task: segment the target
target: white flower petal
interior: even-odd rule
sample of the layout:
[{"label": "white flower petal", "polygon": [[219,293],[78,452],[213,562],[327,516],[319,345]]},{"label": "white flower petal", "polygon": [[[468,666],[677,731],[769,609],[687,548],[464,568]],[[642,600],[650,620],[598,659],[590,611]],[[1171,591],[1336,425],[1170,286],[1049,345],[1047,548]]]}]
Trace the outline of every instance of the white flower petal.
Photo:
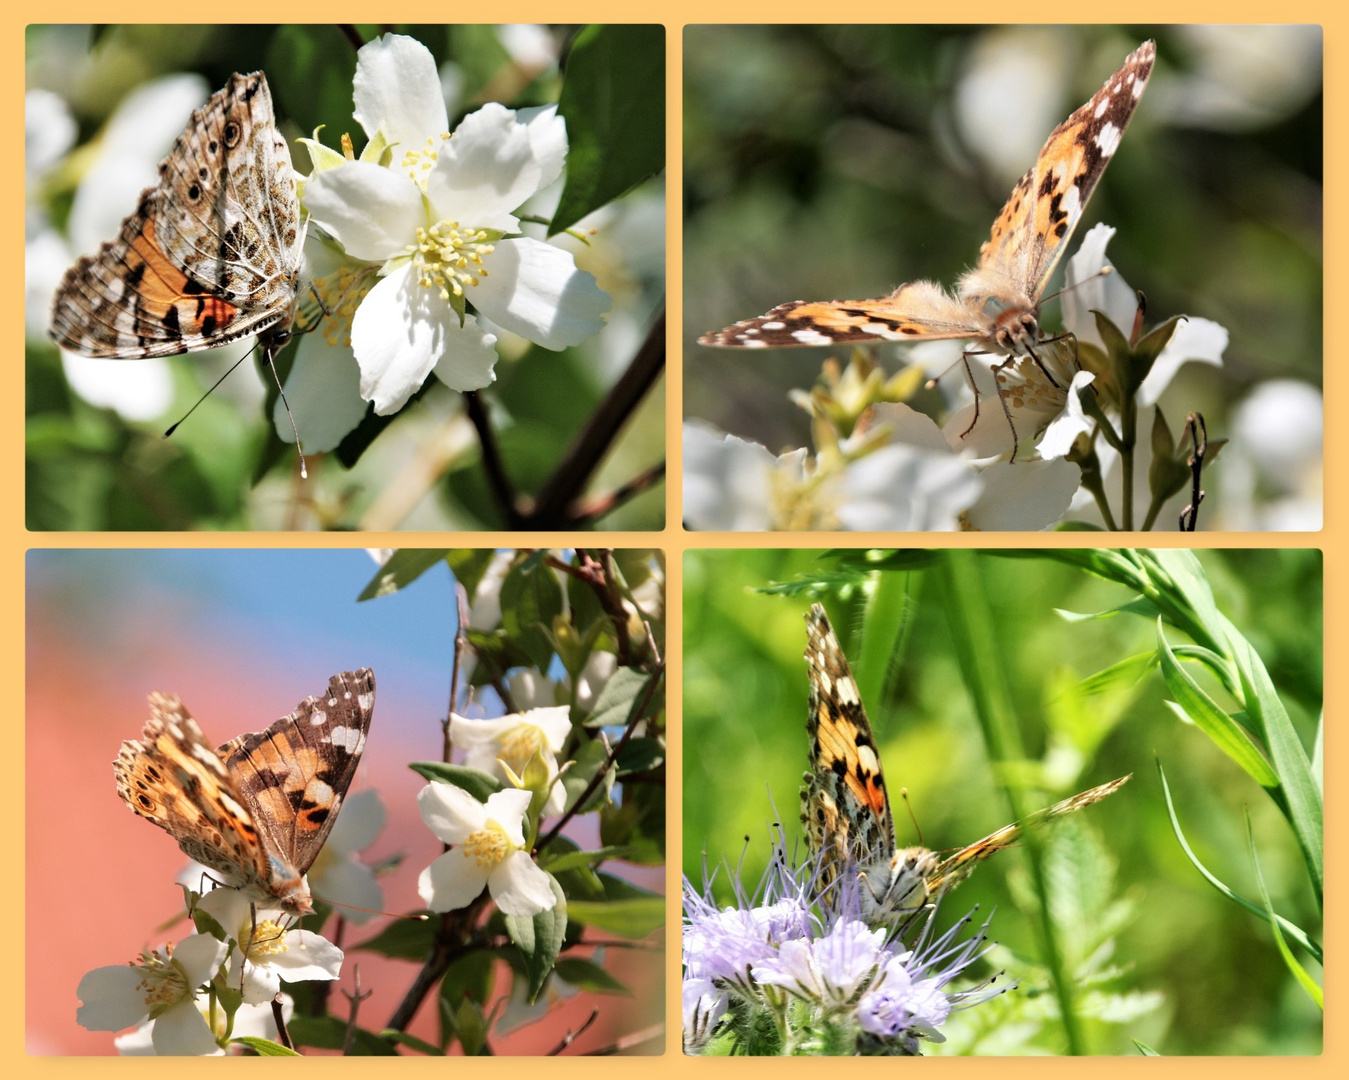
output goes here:
[{"label": "white flower petal", "polygon": [[304,205],[314,223],[334,237],[352,258],[381,263],[402,252],[415,241],[417,228],[428,226],[421,190],[411,179],[399,172],[364,161],[353,161],[315,175],[305,184]]},{"label": "white flower petal", "polygon": [[611,298],[600,290],[593,275],[577,269],[569,251],[528,237],[500,241],[486,261],[490,273],[469,295],[475,307],[500,327],[554,351],[583,342],[604,327],[601,314],[611,308]]},{"label": "white flower petal", "polygon": [[561,176],[569,147],[565,119],[557,114],[556,104],[516,110],[518,120],[528,125],[530,141],[540,168],[539,189],[549,186]]},{"label": "white flower petal", "polygon": [[193,934],[177,944],[172,958],[183,970],[188,985],[193,987],[205,984],[216,974],[225,958],[228,945],[208,934]]},{"label": "white flower petal", "polygon": [[1175,374],[1185,362],[1192,360],[1216,366],[1222,366],[1224,351],[1229,341],[1229,334],[1226,328],[1215,322],[1201,317],[1185,318],[1177,325],[1171,338],[1156,359],[1138,392],[1138,402],[1141,407],[1149,407],[1157,402]]},{"label": "white flower petal", "polygon": [[428,908],[436,913],[464,908],[481,893],[488,880],[487,870],[475,858],[467,856],[460,849],[454,849],[440,856],[419,874],[418,887],[419,894]]},{"label": "white flower petal", "polygon": [[197,1056],[218,1054],[222,1053],[205,1019],[197,1009],[194,999],[189,997],[157,1017],[153,1026],[152,1037],[155,1053],[160,1056],[192,1055]]},{"label": "white flower petal", "polygon": [[1081,481],[1080,467],[1061,458],[1053,461],[998,462],[983,471],[984,492],[966,514],[971,527],[985,531],[1039,531],[1063,518]]},{"label": "white flower petal", "polygon": [[470,227],[509,230],[514,228],[512,212],[539,189],[543,174],[527,125],[518,121],[514,111],[491,102],[463,119],[448,142],[442,144],[437,161],[426,178],[427,195],[436,217]]},{"label": "white flower petal", "polygon": [[787,471],[798,481],[804,479],[803,468],[806,452],[804,448],[777,458],[761,445],[719,431],[700,421],[686,421],[683,426],[684,498],[684,520],[688,528],[698,530],[744,531],[765,530],[773,528],[772,493],[774,474],[780,469]]},{"label": "white flower petal", "polygon": [[488,880],[488,887],[494,901],[506,915],[530,916],[555,907],[556,899],[547,874],[536,866],[526,851],[515,851],[499,864]]},{"label": "white flower petal", "polygon": [[268,959],[268,965],[277,969],[286,981],[291,982],[316,980],[323,981],[339,978],[344,957],[343,950],[316,933],[298,929],[287,932],[285,936],[285,950],[272,955]]},{"label": "white flower petal", "polygon": [[281,976],[279,970],[270,963],[258,964],[247,962],[244,967],[244,973],[241,981],[236,967],[232,964],[229,979],[230,984],[237,989],[242,981],[242,991],[243,999],[246,1004],[260,1004],[270,1001],[279,993]]},{"label": "white flower petal", "polygon": [[[328,862],[320,869],[312,869],[308,875],[312,893],[327,901],[347,905],[348,909],[342,911],[342,916],[349,921],[358,924],[370,921],[384,905],[383,891],[371,868],[351,859],[337,858]],[[350,808],[344,803],[343,818]],[[371,909],[366,911],[349,910],[353,908]]]},{"label": "white flower petal", "polygon": [[1104,349],[1092,311],[1102,312],[1127,337],[1131,332],[1138,303],[1136,294],[1113,266],[1110,273],[1102,275],[1101,270],[1110,264],[1106,254],[1106,246],[1117,230],[1100,222],[1085,235],[1077,252],[1069,259],[1062,301],[1063,322],[1066,329],[1075,334],[1081,341]]},{"label": "white flower petal", "polygon": [[387,415],[400,409],[423,382],[438,361],[447,338],[458,331],[458,318],[447,303],[417,283],[413,266],[407,264],[380,280],[368,293],[353,317],[351,337],[353,350],[361,371],[360,396],[374,402],[376,414]]},{"label": "white flower petal", "polygon": [[422,149],[427,138],[448,132],[448,120],[440,79],[433,56],[423,44],[408,36],[387,34],[361,47],[353,85],[354,117],[372,140],[382,129],[388,142],[398,146],[393,159],[400,160],[403,152]]},{"label": "white flower petal", "polygon": [[372,844],[384,826],[387,814],[378,791],[373,788],[368,788],[348,794],[341,804],[341,815],[329,834],[324,850],[341,855],[348,855]]},{"label": "white flower petal", "polygon": [[495,347],[498,337],[486,331],[472,315],[467,315],[462,327],[455,321],[443,340],[441,354],[432,370],[435,376],[450,389],[457,391],[476,390],[488,385],[495,380],[495,366],[500,357]]},{"label": "white flower petal", "polygon": [[1081,370],[1074,376],[1067,393],[1066,408],[1047,427],[1036,449],[1043,460],[1051,460],[1062,457],[1071,449],[1074,441],[1079,434],[1089,433],[1094,426],[1094,421],[1089,420],[1084,413],[1079,393],[1094,381],[1095,375]]},{"label": "white flower petal", "polygon": [[[359,424],[366,414],[367,404],[360,396],[360,369],[351,347],[342,344],[328,345],[320,336],[319,332],[301,338],[285,387],[285,394],[305,453],[317,453],[335,449],[345,436]],[[294,433],[283,402],[278,398],[273,409],[273,425],[279,437],[286,442],[293,441]]]},{"label": "white flower petal", "polygon": [[523,846],[524,840],[522,829],[524,817],[528,809],[532,796],[528,790],[510,788],[491,794],[484,806],[485,817],[494,822],[502,829],[513,844],[518,847]]},{"label": "white flower petal", "polygon": [[138,988],[143,976],[138,968],[124,964],[102,967],[89,971],[81,978],[76,991],[77,997],[82,1004],[77,1008],[76,1022],[88,1031],[119,1031],[146,1019],[149,1010],[143,995]]},{"label": "white flower petal", "polygon": [[935,453],[893,442],[847,465],[839,484],[841,500],[834,513],[846,529],[864,531],[931,531],[956,529],[959,514],[977,499],[983,483],[966,462],[948,452]]},{"label": "white flower petal", "polygon": [[488,814],[486,808],[465,791],[451,784],[434,782],[426,785],[418,794],[418,805],[423,821],[442,842],[449,844],[460,844],[486,825]]}]

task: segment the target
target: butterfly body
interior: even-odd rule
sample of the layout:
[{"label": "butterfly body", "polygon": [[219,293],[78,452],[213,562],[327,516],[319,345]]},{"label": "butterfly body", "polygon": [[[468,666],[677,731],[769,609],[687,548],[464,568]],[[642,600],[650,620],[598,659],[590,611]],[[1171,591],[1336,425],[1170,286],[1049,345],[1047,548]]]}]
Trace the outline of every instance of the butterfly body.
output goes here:
[{"label": "butterfly body", "polygon": [[1155,60],[1155,44],[1149,40],[1131,54],[1100,90],[1050,134],[1033,165],[1017,184],[994,223],[989,240],[981,246],[978,266],[962,277],[954,295],[930,280],[903,284],[885,298],[788,303],[699,339],[701,344],[720,347],[763,348],[945,339],[972,339],[975,351],[1007,355],[1029,355],[1041,339],[1039,309],[1041,296],[1144,91]]},{"label": "butterfly body", "polygon": [[831,894],[847,871],[854,871],[862,917],[872,925],[896,921],[922,909],[935,894],[961,883],[981,860],[1013,844],[1023,830],[1095,803],[1118,790],[1130,777],[1126,776],[1078,794],[1031,815],[1022,823],[1009,825],[943,858],[923,846],[898,848],[878,748],[848,664],[823,608],[815,603],[807,615],[808,643],[805,655],[810,675],[808,730],[811,766],[801,792],[801,817],[810,850],[820,858],[820,895]]},{"label": "butterfly body", "polygon": [[224,884],[241,889],[253,899],[300,916],[313,909],[305,876],[333,827],[363,751],[373,709],[375,685],[370,668],[333,675],[326,694],[306,698],[296,709],[261,732],[241,735],[214,750],[177,696],[155,693],[150,696],[151,715],[140,740],[126,740],[114,765],[118,794],[131,810],[169,832],[188,856],[220,874]]}]

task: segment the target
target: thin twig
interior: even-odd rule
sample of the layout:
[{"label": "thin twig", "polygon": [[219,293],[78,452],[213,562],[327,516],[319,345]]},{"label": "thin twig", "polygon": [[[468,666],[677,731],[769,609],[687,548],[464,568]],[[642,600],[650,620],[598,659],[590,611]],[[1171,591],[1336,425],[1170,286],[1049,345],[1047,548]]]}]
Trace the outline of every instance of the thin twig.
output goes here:
[{"label": "thin twig", "polygon": [[466,633],[469,617],[467,592],[462,583],[456,581],[457,617],[457,626],[454,641],[454,650],[447,716],[443,726],[443,761],[449,763],[451,758],[450,725],[450,716],[454,713],[461,669],[461,658],[468,645]]},{"label": "thin twig", "polygon": [[506,520],[506,527],[512,529],[524,528],[513,487],[506,473],[488,411],[477,391],[467,391],[462,394],[465,400],[467,414],[477,433],[481,449],[483,466],[488,482],[498,506]]},{"label": "thin twig", "polygon": [[338,23],[337,28],[343,35],[357,53],[364,46],[365,42],[353,24],[344,24]]},{"label": "thin twig", "polygon": [[452,963],[466,952],[470,946],[472,933],[478,918],[489,898],[485,888],[483,893],[465,908],[442,914],[430,954],[385,1027],[398,1031],[405,1031],[428,993],[437,985]]},{"label": "thin twig", "polygon": [[362,992],[360,983],[359,964],[355,964],[353,970],[354,990],[349,992],[344,990],[344,994],[350,1003],[350,1012],[343,1044],[343,1056],[350,1056],[354,1047],[357,1028],[357,1019],[360,1003],[371,996],[373,991]]},{"label": "thin twig", "polygon": [[1200,413],[1191,413],[1187,418],[1188,434],[1194,449],[1186,461],[1191,470],[1192,491],[1190,503],[1182,511],[1179,518],[1179,530],[1185,532],[1194,532],[1197,526],[1197,510],[1205,495],[1200,486],[1202,469],[1207,451],[1207,434],[1204,419]]},{"label": "thin twig", "polygon": [[600,404],[555,471],[540,488],[534,506],[525,514],[517,527],[536,529],[552,529],[572,526],[573,502],[580,496],[592,474],[611,447],[618,433],[664,369],[666,350],[666,320],[663,308],[633,360]]},{"label": "thin twig", "polygon": [[561,1041],[545,1056],[558,1056],[595,1022],[599,1014],[599,1009],[595,1008],[585,1022],[575,1031],[568,1031]]},{"label": "thin twig", "polygon": [[657,1024],[641,1030],[619,1038],[609,1045],[588,1052],[589,1056],[608,1056],[628,1050],[645,1043],[664,1039],[665,1029],[664,1024]]},{"label": "thin twig", "polygon": [[280,1044],[286,1048],[293,1051],[294,1045],[288,1032],[284,1018],[281,997],[279,993],[271,1000],[271,1006]]},{"label": "thin twig", "polygon": [[666,475],[666,463],[662,461],[639,474],[631,480],[606,495],[598,496],[588,501],[578,504],[572,516],[572,524],[577,527],[584,527],[612,512],[632,498],[652,487]]}]

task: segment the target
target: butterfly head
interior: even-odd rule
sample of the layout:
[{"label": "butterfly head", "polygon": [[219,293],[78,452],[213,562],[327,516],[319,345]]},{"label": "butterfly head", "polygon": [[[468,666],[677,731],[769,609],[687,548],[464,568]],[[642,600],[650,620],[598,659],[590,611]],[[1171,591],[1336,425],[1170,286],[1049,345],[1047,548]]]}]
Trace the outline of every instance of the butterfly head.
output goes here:
[{"label": "butterfly head", "polygon": [[1039,327],[1037,314],[1034,309],[1011,307],[998,313],[995,320],[993,338],[998,349],[1010,355],[1027,355],[1039,340]]}]

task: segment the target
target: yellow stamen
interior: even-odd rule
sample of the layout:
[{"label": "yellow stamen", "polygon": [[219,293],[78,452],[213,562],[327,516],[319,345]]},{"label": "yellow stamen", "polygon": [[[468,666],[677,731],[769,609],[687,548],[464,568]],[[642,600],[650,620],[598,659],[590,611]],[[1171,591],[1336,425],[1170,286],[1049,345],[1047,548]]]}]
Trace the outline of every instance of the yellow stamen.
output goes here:
[{"label": "yellow stamen", "polygon": [[510,852],[512,846],[503,831],[490,821],[486,827],[471,834],[461,847],[465,857],[475,858],[479,866],[490,869],[496,867]]},{"label": "yellow stamen", "polygon": [[476,286],[488,273],[482,265],[483,258],[494,251],[494,245],[487,242],[487,231],[461,228],[458,222],[440,221],[429,229],[417,228],[417,243],[407,247],[417,268],[419,284],[426,288],[436,288],[447,302],[452,294],[463,297],[465,285]]}]

